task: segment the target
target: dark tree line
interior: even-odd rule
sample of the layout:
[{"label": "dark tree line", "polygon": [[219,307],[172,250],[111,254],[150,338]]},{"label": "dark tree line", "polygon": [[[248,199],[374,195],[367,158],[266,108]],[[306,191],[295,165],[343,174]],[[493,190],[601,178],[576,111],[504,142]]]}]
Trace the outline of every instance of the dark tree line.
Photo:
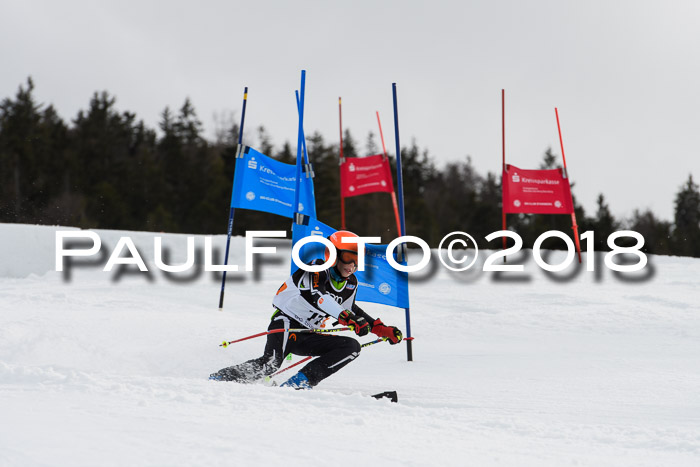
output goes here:
[{"label": "dark tree line", "polygon": [[[207,234],[220,234],[226,232],[238,134],[236,123],[218,132],[216,141],[207,141],[203,136],[203,127],[189,98],[178,110],[164,109],[157,132],[145,126],[134,113],[117,111],[114,97],[105,92],[93,94],[86,111],[81,110],[72,122],[66,124],[52,107],[37,103],[33,95],[34,85],[30,77],[13,98],[5,98],[0,105],[0,222],[70,225],[85,228],[158,231]],[[436,246],[444,235],[456,230],[466,231],[481,242],[480,247],[499,248],[500,242],[485,243],[484,236],[501,228],[501,197],[500,174],[480,175],[468,157],[438,169],[427,150],[413,143],[402,149],[402,158],[407,232]],[[675,216],[671,223],[658,219],[650,210],[635,211],[630,219],[615,219],[602,193],[598,198],[596,212],[589,214],[573,199],[580,232],[595,231],[596,249],[606,251],[608,234],[624,228],[640,232],[645,238],[644,252],[700,257],[700,192],[691,175],[675,196]],[[319,133],[312,134],[306,143],[316,173],[315,186],[318,218],[334,227],[341,225],[337,142],[326,142]],[[397,235],[390,194],[378,193],[346,199],[347,228],[364,235],[381,235],[386,243]],[[508,215],[508,227],[520,234],[528,248],[542,232],[553,229],[571,233],[571,216]],[[291,220],[270,214],[236,209],[234,235],[253,229],[289,230]],[[246,132],[244,141],[267,155],[293,164],[297,151],[288,142],[277,148],[263,127]],[[378,152],[374,134],[369,134],[363,148],[346,129],[343,140],[345,157],[358,157]],[[559,157],[547,148],[540,168],[554,168]],[[564,247],[560,240],[551,240],[547,248]]]}]

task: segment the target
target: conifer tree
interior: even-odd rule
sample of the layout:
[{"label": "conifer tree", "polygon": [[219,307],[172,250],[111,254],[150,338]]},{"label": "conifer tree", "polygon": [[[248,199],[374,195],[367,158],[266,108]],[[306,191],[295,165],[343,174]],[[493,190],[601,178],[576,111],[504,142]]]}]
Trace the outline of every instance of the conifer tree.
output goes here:
[{"label": "conifer tree", "polygon": [[611,213],[608,205],[605,201],[604,194],[600,193],[597,199],[597,209],[595,218],[589,223],[589,228],[594,231],[595,245],[595,249],[599,251],[609,250],[607,242],[609,235],[620,229],[620,223],[615,219]]},{"label": "conifer tree", "polygon": [[673,235],[674,249],[677,254],[698,257],[700,257],[700,194],[691,174],[685,184],[677,194],[675,201],[675,214],[674,219],[675,223]]},{"label": "conifer tree", "polygon": [[666,255],[671,254],[671,223],[657,219],[653,213],[648,209],[642,212],[635,210],[629,224],[629,229],[637,232],[642,235],[645,241],[644,246],[642,249],[645,253]]},{"label": "conifer tree", "polygon": [[50,209],[50,201],[57,199],[64,184],[66,165],[64,161],[67,129],[51,105],[42,110],[41,105],[37,104],[33,95],[34,83],[30,76],[24,86],[20,86],[14,99],[6,98],[0,104],[0,221],[11,222],[31,222],[45,217]]}]

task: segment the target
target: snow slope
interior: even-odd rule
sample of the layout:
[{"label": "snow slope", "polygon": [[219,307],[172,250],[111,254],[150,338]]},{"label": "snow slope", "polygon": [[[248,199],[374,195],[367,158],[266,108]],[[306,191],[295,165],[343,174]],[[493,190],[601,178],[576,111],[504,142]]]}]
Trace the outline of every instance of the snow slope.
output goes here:
[{"label": "snow slope", "polygon": [[[54,271],[55,227],[0,224],[0,466],[243,465],[347,465],[564,466],[700,466],[700,312],[698,287],[700,260],[652,256],[643,274],[630,281],[605,269],[599,256],[596,273],[571,269],[548,277],[529,258],[522,273],[448,272],[433,258],[427,271],[416,273],[410,287],[414,362],[407,362],[405,345],[378,344],[364,350],[359,359],[311,391],[207,381],[208,374],[221,368],[262,354],[263,339],[254,339],[222,348],[219,343],[265,330],[271,313],[271,297],[289,272],[289,244],[249,273],[229,273],[224,311],[218,310],[220,284],[211,273],[188,273],[177,279],[161,273],[106,273],[95,263],[71,268],[68,276]],[[184,262],[185,235],[98,231],[109,255],[120,236],[131,236],[148,264],[153,265],[153,237],[158,234],[173,253],[171,263]],[[404,311],[367,303],[365,311],[405,330]],[[230,264],[244,265],[243,238],[233,238]],[[399,391],[398,404],[366,396],[389,389]],[[226,236],[216,236],[213,243],[222,250]]]}]

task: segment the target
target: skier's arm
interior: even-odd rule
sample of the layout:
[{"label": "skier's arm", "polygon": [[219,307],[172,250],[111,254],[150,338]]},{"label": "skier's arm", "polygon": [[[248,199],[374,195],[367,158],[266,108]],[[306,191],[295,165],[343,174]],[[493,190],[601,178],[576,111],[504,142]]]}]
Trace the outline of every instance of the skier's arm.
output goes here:
[{"label": "skier's arm", "polygon": [[386,326],[379,318],[375,319],[372,318],[355,303],[353,303],[352,310],[356,315],[364,317],[370,324],[371,328],[371,332],[378,336],[387,339],[392,345],[401,341],[403,337],[401,332],[397,327],[391,326]]},{"label": "skier's arm", "polygon": [[363,310],[355,303],[354,302],[351,308],[351,309],[356,315],[364,317],[370,324],[372,326],[374,325],[375,319],[373,318],[367,313]]},{"label": "skier's arm", "polygon": [[356,314],[350,310],[343,310],[340,314],[338,318],[338,322],[343,325],[351,327],[357,335],[362,336],[367,335],[369,332],[371,327],[368,321],[363,316]]}]

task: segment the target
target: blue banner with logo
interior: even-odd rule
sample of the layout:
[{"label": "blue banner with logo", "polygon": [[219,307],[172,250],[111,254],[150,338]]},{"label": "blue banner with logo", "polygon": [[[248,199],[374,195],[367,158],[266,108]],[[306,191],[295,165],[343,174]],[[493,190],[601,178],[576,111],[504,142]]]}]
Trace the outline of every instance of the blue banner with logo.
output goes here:
[{"label": "blue banner with logo", "polygon": [[241,156],[236,159],[236,163],[231,203],[231,208],[240,208],[266,212],[290,218],[297,212],[312,217],[316,215],[313,191],[313,179],[305,173],[302,173],[299,185],[300,189],[298,210],[294,209],[297,170],[296,165],[283,163],[273,159],[249,147],[244,147]]},{"label": "blue banner with logo", "polygon": [[[355,272],[359,286],[357,297],[357,301],[376,303],[403,308],[409,308],[408,281],[408,274],[397,270],[390,265],[386,258],[386,245],[374,245],[366,244],[365,249],[365,270]],[[318,236],[327,237],[337,230],[324,224],[313,217],[307,225],[293,224],[293,246],[298,241],[309,236]],[[305,264],[316,258],[324,259],[325,247],[320,243],[311,243],[303,246],[298,255]],[[299,268],[292,261],[292,273]]]}]

